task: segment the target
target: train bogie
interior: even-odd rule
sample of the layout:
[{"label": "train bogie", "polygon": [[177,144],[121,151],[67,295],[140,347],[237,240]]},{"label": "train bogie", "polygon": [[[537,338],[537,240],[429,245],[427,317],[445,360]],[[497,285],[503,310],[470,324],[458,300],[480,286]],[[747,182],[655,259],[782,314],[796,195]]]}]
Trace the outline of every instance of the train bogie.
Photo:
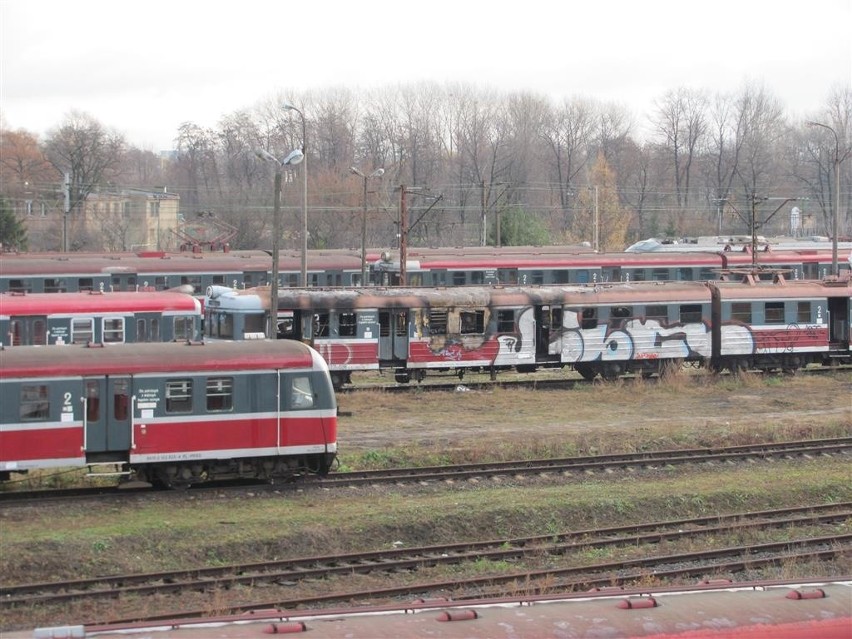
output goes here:
[{"label": "train bogie", "polygon": [[23,347],[2,351],[2,401],[0,431],[0,474],[59,467],[115,467],[144,481],[168,485],[189,484],[217,478],[246,477],[258,478],[289,477],[299,473],[327,473],[336,457],[336,404],[327,365],[311,347],[290,341],[245,343],[129,345],[118,349],[69,346],[62,349]]}]

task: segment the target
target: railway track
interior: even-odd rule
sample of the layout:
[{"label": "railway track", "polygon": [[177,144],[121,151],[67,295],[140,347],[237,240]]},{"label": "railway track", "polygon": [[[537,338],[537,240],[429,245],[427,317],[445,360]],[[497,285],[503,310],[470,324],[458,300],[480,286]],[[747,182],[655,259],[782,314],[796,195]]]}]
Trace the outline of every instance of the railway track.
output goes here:
[{"label": "railway track", "polygon": [[[693,464],[731,464],[748,460],[761,460],[771,458],[787,458],[842,454],[852,452],[852,437],[764,443],[728,447],[684,449],[591,456],[496,462],[443,466],[414,467],[380,470],[343,472],[321,477],[309,476],[292,485],[329,487],[422,482],[449,482],[470,480],[476,478],[503,476],[564,476],[623,469],[656,468]],[[144,495],[151,488],[113,489],[93,488],[67,490],[13,491],[0,493],[0,505],[30,505],[65,499],[125,498],[129,495]],[[209,486],[202,485],[191,490],[218,489],[245,489],[247,483],[241,482],[235,485],[218,484]],[[281,490],[281,485],[263,483],[250,485],[252,490]]]},{"label": "railway track", "polygon": [[[532,557],[578,555],[598,548],[653,546],[666,542],[741,534],[746,532],[798,526],[835,533],[833,525],[852,519],[852,501],[773,510],[675,520],[508,539],[496,539],[421,547],[303,558],[178,571],[114,576],[61,582],[7,585],[0,588],[0,612],[20,606],[56,605],[79,599],[90,603],[97,600],[195,592],[214,592],[239,585],[286,584],[293,587],[310,580],[374,573],[415,572],[423,568],[477,561],[510,562]],[[546,580],[548,591],[629,584],[651,573],[659,579],[731,573],[793,559],[830,559],[852,551],[852,533],[811,536],[788,541],[729,547],[600,563],[496,575],[470,580],[415,583],[392,588],[350,591],[263,602],[239,607],[243,610],[328,604],[347,601],[373,601],[401,596],[451,594],[455,599],[504,595],[508,584],[524,582],[526,594],[536,594]],[[184,611],[144,618],[148,621],[167,618],[198,616],[208,611]]]}]

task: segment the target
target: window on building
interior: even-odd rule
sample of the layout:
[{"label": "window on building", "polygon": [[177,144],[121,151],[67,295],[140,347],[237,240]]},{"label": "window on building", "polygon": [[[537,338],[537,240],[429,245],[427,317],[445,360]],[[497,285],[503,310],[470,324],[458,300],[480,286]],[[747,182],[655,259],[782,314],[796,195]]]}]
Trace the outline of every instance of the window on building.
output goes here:
[{"label": "window on building", "polygon": [[166,383],[166,413],[188,413],[192,411],[192,380],[188,379],[181,379],[177,380],[168,380]]},{"label": "window on building", "polygon": [[121,343],[125,341],[124,336],[124,318],[118,317],[112,318],[103,318],[103,343]]},{"label": "window on building", "polygon": [[227,411],[232,409],[233,405],[233,377],[212,377],[207,380],[206,387],[206,402],[208,411]]},{"label": "window on building", "polygon": [[784,302],[767,302],[765,305],[765,322],[768,324],[783,324],[785,321],[785,317]]},{"label": "window on building", "polygon": [[50,407],[48,390],[48,386],[44,384],[28,384],[21,387],[20,400],[20,420],[27,421],[44,420],[48,418],[50,414]]},{"label": "window on building", "polygon": [[751,324],[752,320],[752,306],[750,302],[735,302],[731,304],[731,320],[746,324]]}]

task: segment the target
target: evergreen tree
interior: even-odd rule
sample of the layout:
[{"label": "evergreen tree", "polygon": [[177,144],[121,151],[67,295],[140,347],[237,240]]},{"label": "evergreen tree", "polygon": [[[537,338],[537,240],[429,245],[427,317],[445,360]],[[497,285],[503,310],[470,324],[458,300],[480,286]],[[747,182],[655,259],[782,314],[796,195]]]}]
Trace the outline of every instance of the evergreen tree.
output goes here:
[{"label": "evergreen tree", "polygon": [[4,197],[0,195],[0,249],[5,250],[26,250],[28,246],[26,228],[16,217],[9,201]]}]

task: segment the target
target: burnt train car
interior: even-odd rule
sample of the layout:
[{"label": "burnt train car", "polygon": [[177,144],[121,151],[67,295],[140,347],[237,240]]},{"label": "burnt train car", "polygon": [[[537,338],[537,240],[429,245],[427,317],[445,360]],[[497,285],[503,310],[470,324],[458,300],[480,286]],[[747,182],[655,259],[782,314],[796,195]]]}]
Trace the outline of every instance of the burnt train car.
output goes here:
[{"label": "burnt train car", "polygon": [[90,291],[74,293],[0,293],[0,345],[11,346],[100,343],[115,344],[185,340],[198,341],[202,336],[202,313],[200,301],[189,294],[177,291],[107,292]]},{"label": "burnt train car", "polygon": [[[394,370],[397,381],[421,380],[429,370],[455,370],[460,376],[469,370],[502,370],[532,371],[542,367],[571,367],[587,378],[614,379],[626,373],[662,376],[688,362],[718,370],[758,369],[792,371],[811,363],[849,362],[850,281],[800,282],[764,282],[747,275],[744,282],[641,282],[570,286],[328,289],[280,289],[276,337],[309,341],[327,361],[336,387],[348,382],[354,370]],[[212,338],[236,340],[258,337],[269,309],[269,290],[261,288],[251,291],[212,289],[207,294],[205,331]]]},{"label": "burnt train car", "polygon": [[299,473],[327,473],[336,458],[337,406],[326,362],[308,345],[285,340],[244,343],[185,343],[133,344],[118,348],[79,346],[56,348],[31,346],[0,350],[0,479],[9,479],[12,474],[61,467],[88,467],[90,471],[107,468],[118,474],[161,485],[186,485],[214,479],[242,477],[255,478],[291,477]]}]

